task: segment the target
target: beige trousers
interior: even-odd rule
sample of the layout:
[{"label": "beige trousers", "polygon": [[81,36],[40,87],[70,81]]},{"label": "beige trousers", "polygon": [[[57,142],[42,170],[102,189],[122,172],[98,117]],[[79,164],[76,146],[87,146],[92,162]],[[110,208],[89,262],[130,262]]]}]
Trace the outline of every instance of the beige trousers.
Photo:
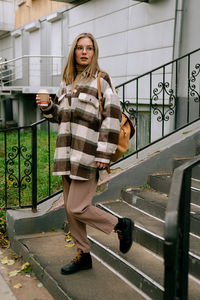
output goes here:
[{"label": "beige trousers", "polygon": [[65,208],[69,224],[71,235],[74,242],[78,249],[79,249],[86,253],[90,251],[90,244],[87,238],[86,225],[99,229],[107,234],[111,233],[115,226],[118,222],[118,218],[92,205],[92,199],[96,191],[97,184],[97,180],[96,178],[86,181],[73,180],[66,176],[62,176],[64,201]]}]

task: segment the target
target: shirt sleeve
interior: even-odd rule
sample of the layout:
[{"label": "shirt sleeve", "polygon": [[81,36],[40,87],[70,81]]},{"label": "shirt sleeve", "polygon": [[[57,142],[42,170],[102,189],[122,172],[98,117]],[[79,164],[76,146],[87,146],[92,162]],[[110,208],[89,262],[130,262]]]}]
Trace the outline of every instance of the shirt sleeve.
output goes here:
[{"label": "shirt sleeve", "polygon": [[110,78],[107,73],[103,73],[101,80],[101,90],[103,94],[103,118],[101,126],[99,132],[99,136],[95,161],[97,161],[105,163],[109,163],[112,155],[116,150],[118,143],[119,136],[120,130],[120,123],[122,115],[120,107],[120,100],[114,89]]}]

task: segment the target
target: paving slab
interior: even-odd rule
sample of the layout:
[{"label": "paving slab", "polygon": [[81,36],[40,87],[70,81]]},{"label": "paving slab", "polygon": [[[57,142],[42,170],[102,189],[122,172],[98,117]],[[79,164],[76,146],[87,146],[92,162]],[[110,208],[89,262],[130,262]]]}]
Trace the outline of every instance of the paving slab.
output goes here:
[{"label": "paving slab", "polygon": [[7,283],[4,279],[2,275],[1,274],[0,272],[0,300],[17,300],[17,299],[14,295]]}]

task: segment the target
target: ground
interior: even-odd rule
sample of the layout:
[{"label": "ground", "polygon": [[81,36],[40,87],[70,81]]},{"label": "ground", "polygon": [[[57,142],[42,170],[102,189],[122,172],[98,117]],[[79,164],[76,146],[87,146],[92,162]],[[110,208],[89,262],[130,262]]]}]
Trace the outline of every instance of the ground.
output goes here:
[{"label": "ground", "polygon": [[[39,280],[36,278],[29,265],[24,265],[26,262],[23,261],[21,257],[19,257],[16,253],[12,251],[9,245],[0,246],[0,272],[3,277],[10,287],[13,293],[16,297],[19,300],[55,300],[49,293]],[[25,270],[20,270],[23,269]]]}]

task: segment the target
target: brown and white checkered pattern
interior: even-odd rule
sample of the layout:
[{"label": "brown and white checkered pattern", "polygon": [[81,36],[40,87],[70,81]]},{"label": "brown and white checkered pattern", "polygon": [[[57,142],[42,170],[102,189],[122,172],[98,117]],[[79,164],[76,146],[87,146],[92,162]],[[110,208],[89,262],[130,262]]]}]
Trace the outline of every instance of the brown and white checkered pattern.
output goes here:
[{"label": "brown and white checkered pattern", "polygon": [[102,72],[101,79],[101,89],[103,97],[103,121],[101,121],[101,115],[99,110],[99,106],[97,86],[97,75],[91,82],[85,82],[83,78],[75,87],[71,95],[71,85],[66,85],[63,81],[61,84],[55,100],[49,107],[43,110],[43,115],[51,122],[55,122],[59,124],[57,141],[54,159],[54,168],[53,175],[69,175],[71,179],[87,180],[95,176],[97,171],[95,161],[109,163],[111,155],[115,152],[118,142],[120,127],[121,114],[119,97],[115,93],[108,73]]}]

